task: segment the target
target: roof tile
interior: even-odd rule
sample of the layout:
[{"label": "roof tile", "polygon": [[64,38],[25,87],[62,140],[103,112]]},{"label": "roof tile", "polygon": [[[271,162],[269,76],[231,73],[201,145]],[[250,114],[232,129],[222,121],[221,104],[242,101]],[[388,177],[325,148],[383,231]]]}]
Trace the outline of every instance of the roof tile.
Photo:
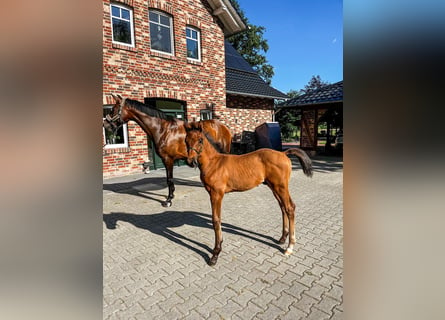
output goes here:
[{"label": "roof tile", "polygon": [[336,83],[324,86],[322,88],[315,90],[294,98],[286,101],[280,104],[279,107],[294,107],[299,106],[319,104],[337,102],[343,102],[343,80]]},{"label": "roof tile", "polygon": [[268,85],[254,70],[250,65],[234,48],[231,44],[226,41],[225,43],[226,75],[226,89],[227,93],[234,94],[253,96],[277,99],[286,99],[288,96],[276,89]]}]

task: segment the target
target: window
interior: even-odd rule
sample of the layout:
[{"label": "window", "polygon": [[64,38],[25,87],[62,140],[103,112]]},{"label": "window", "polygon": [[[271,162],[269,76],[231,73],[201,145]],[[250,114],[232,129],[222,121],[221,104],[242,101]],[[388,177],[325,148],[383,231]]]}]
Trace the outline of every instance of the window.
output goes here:
[{"label": "window", "polygon": [[130,46],[134,46],[134,34],[133,23],[132,10],[120,5],[112,4],[111,7],[112,32],[113,42]]},{"label": "window", "polygon": [[201,60],[200,43],[200,31],[196,29],[187,26],[186,31],[187,53],[187,58],[200,61]]},{"label": "window", "polygon": [[[125,124],[120,128],[118,129],[115,135],[110,131],[103,128],[103,138],[105,142],[106,143],[105,148],[115,148],[128,147],[128,145],[127,124]],[[103,117],[104,121],[107,114],[111,114],[113,105],[107,105],[103,107]]]},{"label": "window", "polygon": [[211,120],[212,118],[212,111],[208,110],[201,110],[200,113],[200,120]]},{"label": "window", "polygon": [[173,55],[174,54],[173,45],[173,35],[172,18],[166,14],[156,11],[150,10],[149,14],[150,28],[151,49]]},{"label": "window", "polygon": [[186,111],[186,102],[179,100],[167,98],[145,98],[144,103],[156,109],[160,110],[168,116],[178,119],[183,120],[187,120],[185,119]]}]

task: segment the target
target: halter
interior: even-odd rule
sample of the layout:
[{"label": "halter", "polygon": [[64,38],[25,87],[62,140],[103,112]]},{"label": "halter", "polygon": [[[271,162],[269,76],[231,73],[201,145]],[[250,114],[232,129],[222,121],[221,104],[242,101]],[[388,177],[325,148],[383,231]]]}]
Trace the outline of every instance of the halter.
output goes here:
[{"label": "halter", "polygon": [[106,116],[106,120],[110,122],[114,122],[119,119],[122,123],[123,122],[121,116],[123,106],[125,102],[125,100],[124,98],[119,106],[118,114],[112,117],[108,114]]},{"label": "halter", "polygon": [[[118,114],[112,117],[108,114],[105,116],[106,120],[110,123],[114,123],[115,122],[119,119],[121,123],[117,127],[115,124],[115,128],[113,130],[113,134],[116,135],[117,131],[123,126],[123,122],[121,117],[123,105],[125,104],[125,98],[124,98],[119,106]],[[106,143],[105,143],[104,147],[108,144]]]},{"label": "halter", "polygon": [[188,149],[194,151],[199,155],[202,153],[203,149],[203,145],[201,142],[200,146],[201,146],[200,150],[198,150],[194,148],[190,148]]},{"label": "halter", "polygon": [[[204,141],[202,140],[201,144],[200,142],[199,145],[200,146],[199,150],[195,148],[188,148],[188,150],[191,150],[196,152],[198,156],[203,152],[203,147],[204,149],[203,145]],[[201,139],[203,139],[202,137]]]}]

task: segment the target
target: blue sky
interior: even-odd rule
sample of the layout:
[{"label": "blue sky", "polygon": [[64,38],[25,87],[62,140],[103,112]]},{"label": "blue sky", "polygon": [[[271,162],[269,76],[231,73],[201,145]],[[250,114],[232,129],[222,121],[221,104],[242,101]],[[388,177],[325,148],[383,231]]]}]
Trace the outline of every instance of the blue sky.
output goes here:
[{"label": "blue sky", "polygon": [[266,27],[263,37],[268,41],[269,47],[265,57],[274,68],[275,74],[272,80],[272,86],[285,93],[292,89],[299,90],[305,86],[313,75],[320,75],[321,79],[332,83],[343,80],[343,5],[341,0],[280,0],[276,1],[256,0],[238,0],[240,6],[251,24]]}]

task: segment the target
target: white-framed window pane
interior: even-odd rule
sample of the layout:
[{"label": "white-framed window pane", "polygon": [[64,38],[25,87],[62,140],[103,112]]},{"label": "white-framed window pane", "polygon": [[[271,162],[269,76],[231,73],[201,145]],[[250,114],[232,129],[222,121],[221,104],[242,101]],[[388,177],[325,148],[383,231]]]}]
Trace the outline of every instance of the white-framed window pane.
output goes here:
[{"label": "white-framed window pane", "polygon": [[170,28],[156,24],[150,24],[151,47],[152,49],[156,50],[170,53],[172,52],[171,47],[171,45]]},{"label": "white-framed window pane", "polygon": [[123,19],[130,20],[130,14],[129,10],[122,9],[121,12],[121,16]]},{"label": "white-framed window pane", "polygon": [[173,54],[172,18],[166,15],[157,12],[149,11],[150,29],[150,41],[151,49],[171,54]]},{"label": "white-framed window pane", "polygon": [[187,27],[186,30],[186,35],[187,53],[187,57],[192,59],[199,60],[200,60],[200,46],[199,31],[189,27]]},{"label": "white-framed window pane", "polygon": [[119,42],[125,43],[128,44],[132,44],[131,27],[131,26],[130,22],[113,18],[113,40]]},{"label": "white-framed window pane", "polygon": [[170,26],[170,19],[168,17],[161,15],[160,16],[160,24],[167,26]]},{"label": "white-framed window pane", "polygon": [[150,11],[149,14],[149,18],[150,22],[159,22],[159,15],[157,13]]},{"label": "white-framed window pane", "polygon": [[189,39],[187,39],[187,57],[190,58],[195,59],[199,59],[199,54],[198,50],[199,50],[197,42],[193,40]]},{"label": "white-framed window pane", "polygon": [[130,45],[132,46],[134,43],[134,33],[132,19],[132,10],[113,4],[111,5],[112,25],[112,31],[113,42],[115,42]]},{"label": "white-framed window pane", "polygon": [[115,6],[110,7],[112,8],[112,16],[116,17],[120,17],[120,8],[119,8]]},{"label": "white-framed window pane", "polygon": [[209,110],[201,110],[200,113],[200,118],[201,122],[203,120],[211,120],[212,118],[212,112]]},{"label": "white-framed window pane", "polygon": [[[103,128],[103,138],[105,142],[106,143],[105,148],[109,148],[128,147],[128,141],[127,126],[125,123],[123,126],[118,129],[116,133],[114,133]],[[111,114],[113,105],[106,105],[108,106],[103,106],[103,117],[104,121],[107,114]]]}]

